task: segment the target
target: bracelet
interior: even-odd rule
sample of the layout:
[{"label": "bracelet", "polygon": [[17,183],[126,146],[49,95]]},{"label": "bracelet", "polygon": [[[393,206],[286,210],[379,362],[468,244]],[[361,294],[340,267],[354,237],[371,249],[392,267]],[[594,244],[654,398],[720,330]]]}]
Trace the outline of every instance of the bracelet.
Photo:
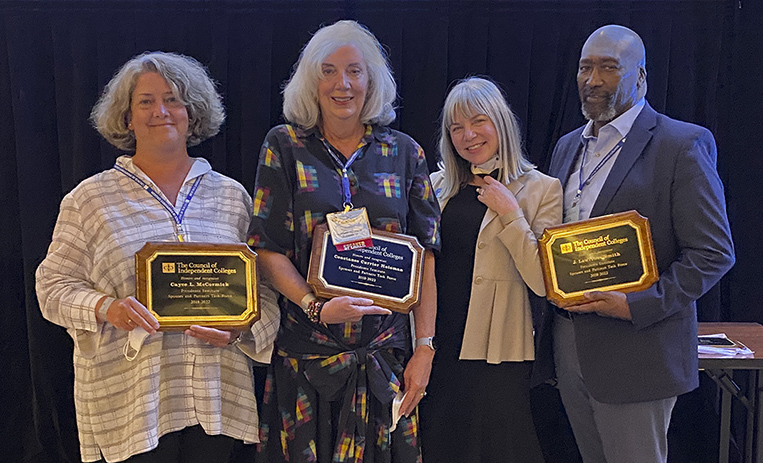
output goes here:
[{"label": "bracelet", "polygon": [[310,292],[309,292],[302,298],[300,302],[300,306],[303,310],[307,310],[308,307],[310,303],[316,300],[317,300],[317,298],[314,293]]},{"label": "bracelet", "polygon": [[110,303],[108,306],[105,302],[105,298],[104,300],[100,307],[99,307],[97,312],[100,317],[103,321],[107,321],[107,313],[110,307]]},{"label": "bracelet", "polygon": [[226,344],[229,346],[235,346],[239,344],[242,340],[243,331],[240,333],[239,333],[237,337],[231,340]]},{"label": "bracelet", "polygon": [[304,310],[306,315],[309,320],[315,323],[320,323],[320,318],[321,312],[324,302],[316,299],[309,302],[308,306]]},{"label": "bracelet", "polygon": [[107,314],[111,304],[116,300],[114,297],[108,296],[103,296],[102,301],[101,299],[101,304],[97,311],[97,318],[100,317],[104,323],[108,321]]}]

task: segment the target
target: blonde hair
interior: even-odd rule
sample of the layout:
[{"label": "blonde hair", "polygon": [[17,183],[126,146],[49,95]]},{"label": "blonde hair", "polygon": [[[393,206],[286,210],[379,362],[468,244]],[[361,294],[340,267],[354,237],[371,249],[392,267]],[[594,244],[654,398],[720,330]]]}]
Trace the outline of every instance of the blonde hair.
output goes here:
[{"label": "blonde hair", "polygon": [[307,129],[317,126],[321,117],[318,95],[318,81],[323,78],[321,70],[324,60],[341,47],[350,45],[356,47],[362,55],[368,68],[369,82],[366,97],[360,117],[360,123],[386,125],[395,120],[394,104],[396,97],[396,85],[384,50],[374,35],[366,28],[355,21],[343,20],[319,29],[303,49],[292,74],[284,89],[283,114],[287,120]]},{"label": "blonde hair", "polygon": [[499,180],[506,184],[536,167],[525,158],[522,146],[521,136],[518,123],[503,94],[493,82],[484,78],[472,77],[460,81],[451,89],[445,101],[441,118],[440,152],[441,156],[439,167],[444,170],[444,184],[438,195],[439,199],[446,199],[451,197],[472,180],[473,176],[470,163],[459,155],[451,139],[449,128],[457,116],[469,118],[482,114],[488,117],[495,126],[498,138]]},{"label": "blonde hair", "polygon": [[225,116],[222,99],[203,65],[193,58],[175,53],[155,52],[147,52],[133,58],[122,66],[106,86],[91,112],[90,120],[99,133],[110,143],[121,150],[134,151],[136,146],[135,134],[127,128],[131,118],[131,107],[132,95],[139,77],[144,73],[155,72],[162,76],[172,90],[173,94],[185,104],[189,120],[189,134],[186,146],[194,146],[217,134]]}]

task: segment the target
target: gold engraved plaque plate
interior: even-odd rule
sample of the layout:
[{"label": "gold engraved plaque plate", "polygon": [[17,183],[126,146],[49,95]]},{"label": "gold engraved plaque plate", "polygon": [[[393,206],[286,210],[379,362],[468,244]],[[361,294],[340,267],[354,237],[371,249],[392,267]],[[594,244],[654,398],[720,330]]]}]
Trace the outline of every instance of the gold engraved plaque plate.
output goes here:
[{"label": "gold engraved plaque plate", "polygon": [[259,318],[258,289],[258,278],[256,268],[256,254],[244,244],[231,244],[159,242],[149,242],[135,254],[137,299],[159,320],[160,331],[183,330],[194,324],[221,329],[246,329]]},{"label": "gold engraved plaque plate", "polygon": [[538,242],[545,285],[548,299],[559,307],[574,305],[584,300],[584,293],[590,291],[607,291],[634,292],[648,288],[659,279],[648,219],[633,210],[547,228]]}]

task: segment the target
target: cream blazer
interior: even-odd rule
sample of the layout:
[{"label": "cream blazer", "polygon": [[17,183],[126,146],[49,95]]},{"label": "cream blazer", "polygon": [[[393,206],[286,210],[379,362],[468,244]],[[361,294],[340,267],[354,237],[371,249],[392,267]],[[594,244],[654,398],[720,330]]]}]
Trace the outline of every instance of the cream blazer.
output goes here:
[{"label": "cream blazer", "polygon": [[[533,169],[506,186],[517,199],[520,209],[514,212],[500,216],[488,208],[480,226],[477,242],[471,292],[462,347],[459,358],[463,360],[484,360],[492,364],[508,361],[534,360],[533,330],[531,309],[526,290],[527,286],[540,296],[545,296],[545,290],[539,258],[537,241],[546,227],[561,224],[563,204],[562,188],[559,180],[545,175]],[[450,198],[441,198],[440,194],[444,180],[444,171],[437,171],[430,176],[442,210]]]}]

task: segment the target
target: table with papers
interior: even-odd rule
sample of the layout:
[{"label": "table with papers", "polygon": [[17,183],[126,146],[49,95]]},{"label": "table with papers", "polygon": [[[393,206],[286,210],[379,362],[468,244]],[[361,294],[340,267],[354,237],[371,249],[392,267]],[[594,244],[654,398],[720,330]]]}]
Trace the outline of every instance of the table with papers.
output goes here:
[{"label": "table with papers", "polygon": [[[737,399],[745,408],[747,413],[744,453],[745,463],[763,463],[763,409],[760,405],[761,399],[761,370],[763,370],[763,325],[756,323],[699,323],[699,335],[711,335],[715,338],[725,337],[733,342],[733,346],[717,346],[699,345],[699,367],[718,384],[722,392],[721,401],[721,418],[719,456],[719,463],[728,463],[731,422],[731,404],[733,399]],[[748,387],[745,393],[734,381],[733,374],[735,370],[750,370]],[[713,344],[724,344],[716,340]]]},{"label": "table with papers", "polygon": [[725,357],[729,358],[754,356],[754,351],[739,341],[729,338],[726,334],[722,333],[701,334],[697,337],[699,342],[698,349],[698,354],[704,354],[712,358]]}]

